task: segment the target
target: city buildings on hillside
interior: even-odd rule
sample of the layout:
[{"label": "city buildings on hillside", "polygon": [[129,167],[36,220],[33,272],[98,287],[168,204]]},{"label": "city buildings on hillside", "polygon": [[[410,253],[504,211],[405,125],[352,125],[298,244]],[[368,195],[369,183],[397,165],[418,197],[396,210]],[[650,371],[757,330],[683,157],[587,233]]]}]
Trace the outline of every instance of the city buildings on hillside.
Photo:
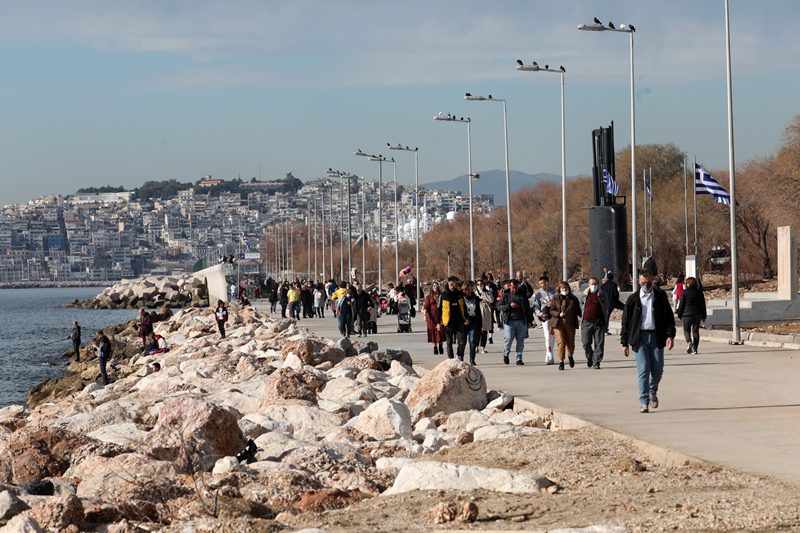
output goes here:
[{"label": "city buildings on hillside", "polygon": [[[222,192],[215,196],[187,188],[168,200],[138,200],[129,192],[45,196],[25,203],[5,205],[0,212],[0,282],[73,281],[109,281],[146,274],[189,271],[199,258],[240,254],[243,240],[249,241],[252,251],[259,251],[268,235],[282,222],[304,225],[318,221],[334,227],[338,238],[347,232],[347,194],[344,180],[317,179],[306,183],[294,195],[280,192],[280,182],[252,180],[241,184],[242,193]],[[364,231],[368,239],[377,240],[380,223],[384,244],[394,243],[395,235],[394,182],[386,182],[379,193],[377,182],[353,179],[350,192],[350,226],[355,242]],[[468,198],[455,191],[423,190],[419,206],[413,190],[398,186],[397,232],[400,240],[414,240],[418,218],[421,233],[430,231],[437,223],[469,210]],[[494,207],[492,194],[474,197],[475,213],[489,213]],[[208,177],[200,181],[201,187],[212,187],[225,181]],[[267,260],[273,251],[264,249],[261,260]],[[382,192],[383,208],[378,209],[378,197]]]}]

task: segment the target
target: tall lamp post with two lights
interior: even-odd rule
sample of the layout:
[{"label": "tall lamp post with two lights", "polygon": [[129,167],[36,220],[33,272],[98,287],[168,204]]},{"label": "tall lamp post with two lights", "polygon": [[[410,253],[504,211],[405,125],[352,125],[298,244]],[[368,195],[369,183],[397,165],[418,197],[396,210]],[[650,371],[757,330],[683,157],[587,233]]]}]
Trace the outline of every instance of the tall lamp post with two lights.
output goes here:
[{"label": "tall lamp post with two lights", "polygon": [[502,103],[503,114],[504,134],[505,175],[506,193],[507,229],[508,251],[508,265],[509,277],[514,277],[513,262],[512,222],[510,199],[510,171],[509,166],[508,143],[507,108],[507,104],[505,99],[493,98],[491,94],[485,97],[466,93],[464,99],[467,101],[481,101],[498,102]]},{"label": "tall lamp post with two lights", "polygon": [[634,64],[634,38],[635,27],[631,24],[620,24],[618,28],[610,21],[607,26],[595,17],[592,23],[579,25],[578,30],[600,32],[607,31],[625,33],[629,34],[630,40],[630,98],[631,120],[631,215],[632,219],[631,260],[632,266],[631,279],[634,290],[638,289],[638,266],[637,233],[636,202],[636,161],[635,156],[636,152],[635,129],[635,87]]}]

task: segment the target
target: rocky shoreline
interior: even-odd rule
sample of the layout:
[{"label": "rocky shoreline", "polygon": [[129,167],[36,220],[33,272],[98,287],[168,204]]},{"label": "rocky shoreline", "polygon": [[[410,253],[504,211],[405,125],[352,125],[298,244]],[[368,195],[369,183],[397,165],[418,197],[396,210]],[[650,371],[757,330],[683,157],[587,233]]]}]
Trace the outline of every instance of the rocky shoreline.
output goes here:
[{"label": "rocky shoreline", "polygon": [[[428,372],[414,366],[408,351],[381,349],[374,342],[353,345],[345,338],[335,344],[298,327],[293,320],[274,321],[254,309],[232,307],[227,339],[220,339],[210,310],[188,309],[160,316],[154,331],[169,341],[169,352],[143,357],[133,321],[110,330],[114,356],[110,386],[99,386],[97,362],[90,350],[83,351],[80,363],[71,362],[64,376],[31,389],[27,406],[0,408],[0,523],[8,521],[8,531],[186,531],[274,531],[290,527],[302,513],[340,509],[363,500],[421,490],[467,489],[468,479],[478,488],[508,493],[557,492],[557,484],[538,474],[423,460],[430,455],[473,443],[540,434],[547,423],[529,412],[514,413],[512,396],[488,389],[479,369],[449,359]],[[474,521],[478,512],[469,502],[455,510],[446,506],[431,516],[432,522]]]},{"label": "rocky shoreline", "polygon": [[208,289],[203,281],[188,274],[181,276],[151,276],[129,280],[125,279],[105,289],[97,295],[82,301],[75,299],[65,307],[96,309],[160,308],[165,307],[175,308],[188,307],[207,307],[209,303]]}]

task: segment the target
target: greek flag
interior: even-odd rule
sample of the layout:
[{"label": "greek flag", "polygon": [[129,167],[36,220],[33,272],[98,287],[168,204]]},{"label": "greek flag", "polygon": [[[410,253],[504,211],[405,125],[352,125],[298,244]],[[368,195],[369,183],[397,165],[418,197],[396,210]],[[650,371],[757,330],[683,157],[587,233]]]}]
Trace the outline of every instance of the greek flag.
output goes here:
[{"label": "greek flag", "polygon": [[722,204],[730,206],[731,201],[729,193],[712,177],[710,173],[701,166],[695,163],[695,186],[697,195],[705,194],[713,196],[716,203]]},{"label": "greek flag", "polygon": [[651,178],[643,177],[644,179],[644,184],[645,190],[649,198],[652,200],[652,197]]},{"label": "greek flag", "polygon": [[603,169],[602,173],[603,181],[605,185],[606,189],[606,193],[614,196],[618,195],[619,191],[619,186],[614,179],[606,169]]},{"label": "greek flag", "polygon": [[247,250],[249,250],[251,244],[249,239],[246,234],[242,231],[241,234],[240,238],[241,240],[241,244],[245,246]]}]

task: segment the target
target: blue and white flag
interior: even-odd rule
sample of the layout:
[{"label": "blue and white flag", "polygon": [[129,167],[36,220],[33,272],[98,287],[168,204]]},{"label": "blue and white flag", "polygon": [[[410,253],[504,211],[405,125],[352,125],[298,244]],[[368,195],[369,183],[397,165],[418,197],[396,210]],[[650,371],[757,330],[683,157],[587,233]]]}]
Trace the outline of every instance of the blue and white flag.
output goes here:
[{"label": "blue and white flag", "polygon": [[245,246],[247,250],[249,250],[251,244],[249,239],[246,234],[242,231],[241,234],[240,238],[241,240],[241,244]]},{"label": "blue and white flag", "polygon": [[603,169],[602,173],[603,181],[605,185],[606,193],[616,196],[619,192],[619,186],[614,179],[606,169]]},{"label": "blue and white flag", "polygon": [[697,195],[706,194],[712,196],[716,203],[722,204],[730,206],[731,201],[729,193],[712,177],[710,173],[701,166],[695,163],[695,186]]},{"label": "blue and white flag", "polygon": [[645,190],[649,198],[652,200],[652,197],[651,178],[650,178],[643,176]]}]

